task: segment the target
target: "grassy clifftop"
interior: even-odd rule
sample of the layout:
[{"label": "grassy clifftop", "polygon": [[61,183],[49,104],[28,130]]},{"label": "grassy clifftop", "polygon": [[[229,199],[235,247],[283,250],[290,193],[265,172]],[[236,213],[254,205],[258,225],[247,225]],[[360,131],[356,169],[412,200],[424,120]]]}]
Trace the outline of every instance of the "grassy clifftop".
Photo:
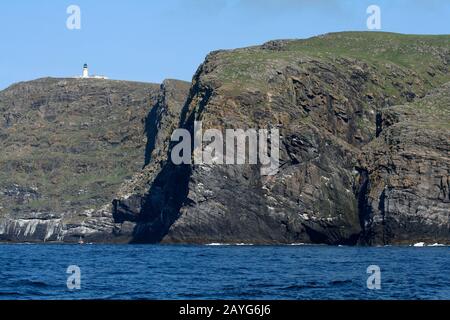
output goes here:
[{"label": "grassy clifftop", "polygon": [[[250,82],[257,86],[264,87],[268,70],[273,72],[289,63],[301,64],[313,59],[340,65],[345,61],[350,62],[355,60],[376,67],[380,73],[392,74],[396,72],[405,72],[408,76],[404,81],[410,81],[414,83],[417,80],[423,81],[425,86],[428,87],[448,81],[450,77],[446,71],[450,60],[450,35],[408,35],[378,32],[345,32],[341,33],[332,33],[303,40],[279,40],[267,42],[263,45],[227,51],[218,51],[213,54],[215,59],[220,61],[217,66],[221,81],[238,85]],[[395,86],[387,80],[385,86],[391,93],[395,93]]]}]

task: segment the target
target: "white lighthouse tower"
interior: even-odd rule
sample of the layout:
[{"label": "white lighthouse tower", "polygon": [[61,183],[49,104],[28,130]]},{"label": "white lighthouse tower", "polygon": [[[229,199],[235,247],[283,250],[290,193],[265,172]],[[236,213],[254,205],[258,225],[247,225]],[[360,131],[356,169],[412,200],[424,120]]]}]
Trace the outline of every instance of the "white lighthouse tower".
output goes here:
[{"label": "white lighthouse tower", "polygon": [[89,76],[88,65],[86,64],[84,64],[82,74],[82,78],[89,78]]}]

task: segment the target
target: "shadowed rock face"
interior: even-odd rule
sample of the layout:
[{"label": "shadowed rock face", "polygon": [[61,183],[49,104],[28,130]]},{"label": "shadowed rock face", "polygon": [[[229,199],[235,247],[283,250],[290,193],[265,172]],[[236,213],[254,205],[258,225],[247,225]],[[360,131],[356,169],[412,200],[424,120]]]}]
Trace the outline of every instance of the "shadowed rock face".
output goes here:
[{"label": "shadowed rock face", "polygon": [[[161,87],[161,92],[155,105],[147,119],[147,133],[148,137],[146,151],[146,166],[121,186],[113,203],[113,214],[117,227],[114,233],[132,242],[159,242],[165,235],[168,229],[178,215],[178,211],[187,194],[187,183],[184,179],[188,179],[187,166],[172,166],[168,160],[171,136],[174,130],[180,127],[180,117],[184,103],[188,95],[189,87],[186,83],[178,81],[165,81]],[[167,215],[163,210],[162,204],[173,207],[172,216]],[[170,197],[166,198],[165,193],[170,193]],[[174,183],[165,184],[169,181]]]},{"label": "shadowed rock face", "polygon": [[[0,157],[0,241],[77,241],[81,236],[87,241],[124,241],[114,234],[115,225],[111,212],[111,203],[121,184],[145,165],[146,145],[153,142],[147,140],[146,132],[151,126],[153,108],[164,95],[160,85],[133,82],[90,79],[62,79],[47,78],[16,84],[0,92],[0,146],[2,151]],[[168,80],[177,90],[178,86],[188,88],[188,83]],[[176,92],[169,99],[181,99]]]},{"label": "shadowed rock face", "polygon": [[[115,220],[122,223],[121,235],[137,242],[196,243],[224,242],[233,243],[297,243],[357,244],[410,243],[416,241],[449,243],[448,220],[448,126],[435,127],[432,120],[425,122],[419,116],[397,124],[405,108],[419,108],[424,101],[432,105],[439,94],[433,93],[422,99],[429,92],[450,80],[450,38],[446,36],[413,36],[379,33],[339,33],[298,41],[274,41],[255,47],[211,53],[195,74],[187,102],[182,109],[168,106],[169,113],[160,112],[154,135],[158,137],[146,167],[122,188],[115,201],[113,209]],[[193,131],[194,120],[202,120],[204,128],[279,128],[281,136],[281,168],[275,176],[261,176],[258,165],[192,165],[174,166],[167,155],[170,151],[169,138],[173,128],[178,126]],[[448,123],[449,104],[442,103],[444,122]],[[435,119],[437,110],[430,108],[431,119]],[[439,89],[445,92],[447,85]]]}]

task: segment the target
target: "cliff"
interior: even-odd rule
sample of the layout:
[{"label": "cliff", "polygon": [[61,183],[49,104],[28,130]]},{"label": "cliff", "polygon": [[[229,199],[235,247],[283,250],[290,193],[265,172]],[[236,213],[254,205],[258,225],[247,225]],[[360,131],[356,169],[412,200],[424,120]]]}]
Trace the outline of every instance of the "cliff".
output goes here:
[{"label": "cliff", "polygon": [[[305,40],[271,41],[261,46],[211,53],[195,74],[188,99],[179,116],[174,118],[178,108],[164,119],[171,129],[178,120],[180,126],[193,132],[193,121],[202,120],[204,128],[279,128],[281,137],[281,168],[275,176],[261,176],[258,165],[175,165],[168,160],[168,130],[161,131],[164,143],[156,146],[157,155],[134,181],[122,189],[114,203],[113,214],[116,220],[126,224],[130,241],[138,242],[191,243],[280,243],[381,244],[425,242],[449,242],[448,139],[448,126],[437,125],[432,118],[448,124],[449,105],[431,90],[449,81],[450,41],[449,36],[419,36],[382,33],[364,33],[352,32],[326,35]],[[432,105],[427,110],[428,118],[417,116],[389,126],[392,112],[420,109],[423,104]],[[438,90],[445,92],[449,85]]]},{"label": "cliff", "polygon": [[[159,85],[87,79],[45,79],[14,85],[0,93],[0,146],[0,241],[76,241],[81,235],[88,241],[150,243],[281,243],[370,244],[450,243],[450,161],[449,157],[450,115],[450,37],[409,35],[371,32],[349,32],[329,34],[304,40],[279,40],[252,47],[210,53],[195,74],[191,84],[171,80]],[[193,164],[175,165],[169,157],[173,146],[169,139],[176,128],[184,128],[193,135],[194,121],[202,121],[204,130],[211,128],[221,129],[277,128],[280,132],[280,168],[275,175],[261,175],[260,165],[219,165]]]},{"label": "cliff", "polygon": [[186,91],[189,84],[173,80],[165,81],[163,85],[132,82],[91,79],[63,79],[45,78],[13,85],[0,93],[0,145],[2,151],[0,155],[0,241],[77,241],[81,237],[88,241],[122,241],[114,235],[115,224],[111,212],[111,202],[121,184],[144,166],[151,109],[158,103],[165,91]]},{"label": "cliff", "polygon": [[362,240],[371,243],[410,243],[413,239],[428,243],[449,243],[450,229],[450,82],[410,104],[391,107],[380,111],[378,121],[379,137],[363,148],[359,159],[360,185],[360,217],[362,225]]}]

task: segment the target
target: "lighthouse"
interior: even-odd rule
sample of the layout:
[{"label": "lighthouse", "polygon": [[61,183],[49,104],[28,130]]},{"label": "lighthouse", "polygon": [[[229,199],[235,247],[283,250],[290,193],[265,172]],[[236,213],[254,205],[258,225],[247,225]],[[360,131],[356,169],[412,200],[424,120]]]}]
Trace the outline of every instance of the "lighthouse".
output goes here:
[{"label": "lighthouse", "polygon": [[75,78],[88,79],[100,79],[107,80],[108,78],[108,77],[100,75],[90,75],[87,63],[86,62],[83,66],[82,74],[80,78],[80,76],[76,76]]},{"label": "lighthouse", "polygon": [[86,64],[84,64],[82,74],[82,78],[89,78],[89,76],[88,65]]}]

